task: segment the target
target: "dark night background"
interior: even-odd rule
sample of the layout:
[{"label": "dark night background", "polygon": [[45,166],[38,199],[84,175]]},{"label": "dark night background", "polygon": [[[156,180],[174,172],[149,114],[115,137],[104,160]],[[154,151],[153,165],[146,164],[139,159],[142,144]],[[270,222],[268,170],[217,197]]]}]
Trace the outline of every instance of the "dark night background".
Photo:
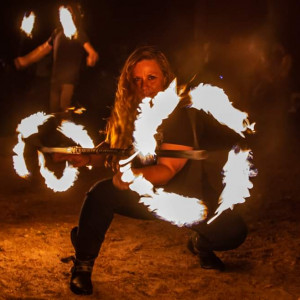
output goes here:
[{"label": "dark night background", "polygon": [[[223,88],[237,107],[255,113],[262,107],[264,113],[272,102],[272,87],[284,86],[282,99],[274,101],[286,112],[290,109],[291,94],[299,90],[299,5],[298,1],[204,1],[169,1],[103,1],[81,0],[84,16],[83,23],[92,43],[101,57],[95,68],[83,68],[81,75],[81,79],[74,98],[74,104],[85,106],[89,110],[85,118],[92,121],[90,125],[98,129],[104,125],[103,119],[109,114],[109,107],[113,102],[115,88],[120,69],[129,53],[138,46],[148,44],[158,45],[167,55],[181,84],[187,82],[197,73],[196,84],[203,82],[214,84]],[[1,116],[2,120],[1,133],[5,135],[14,132],[17,122],[23,117],[40,110],[47,110],[49,85],[51,66],[51,54],[38,63],[18,72],[13,68],[12,61],[14,57],[25,54],[48,39],[57,22],[57,11],[58,1],[28,1],[10,1],[1,11],[1,32],[2,40],[0,53],[1,65]],[[24,13],[30,10],[36,11],[36,23],[32,39],[25,37],[20,31],[19,27]],[[281,64],[285,57],[291,62],[287,74],[281,77],[273,74],[281,72]]]}]

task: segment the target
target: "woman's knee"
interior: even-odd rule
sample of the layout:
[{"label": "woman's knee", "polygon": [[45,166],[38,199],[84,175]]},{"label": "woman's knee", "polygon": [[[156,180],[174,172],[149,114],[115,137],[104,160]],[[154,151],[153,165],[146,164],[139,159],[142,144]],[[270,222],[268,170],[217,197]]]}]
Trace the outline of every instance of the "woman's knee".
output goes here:
[{"label": "woman's knee", "polygon": [[89,206],[93,207],[95,209],[102,206],[103,205],[108,206],[110,202],[111,204],[110,198],[108,195],[112,194],[112,185],[111,181],[107,180],[98,182],[93,186],[90,189],[86,194],[85,202],[84,203]]}]

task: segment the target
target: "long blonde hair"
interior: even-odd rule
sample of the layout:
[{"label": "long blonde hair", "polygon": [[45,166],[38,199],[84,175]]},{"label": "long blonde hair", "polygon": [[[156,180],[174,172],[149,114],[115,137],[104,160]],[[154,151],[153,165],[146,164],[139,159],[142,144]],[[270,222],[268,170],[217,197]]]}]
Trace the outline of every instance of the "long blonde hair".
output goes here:
[{"label": "long blonde hair", "polygon": [[164,89],[167,88],[174,77],[167,59],[163,53],[155,47],[151,46],[145,46],[136,49],[127,59],[121,72],[119,79],[116,93],[114,106],[107,124],[106,131],[106,141],[110,146],[112,148],[126,148],[133,144],[132,135],[134,128],[134,122],[136,118],[138,105],[142,99],[139,99],[133,79],[132,72],[136,64],[142,60],[155,60],[160,67],[164,77]]}]

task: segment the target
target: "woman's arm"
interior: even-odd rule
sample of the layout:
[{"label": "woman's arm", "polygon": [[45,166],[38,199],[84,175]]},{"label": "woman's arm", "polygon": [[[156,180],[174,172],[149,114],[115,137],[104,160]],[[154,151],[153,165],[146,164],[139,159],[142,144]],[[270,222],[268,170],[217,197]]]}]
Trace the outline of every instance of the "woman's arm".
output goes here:
[{"label": "woman's arm", "polygon": [[[132,169],[133,173],[137,175],[142,175],[149,181],[154,185],[165,185],[183,168],[187,161],[187,159],[181,158],[175,158],[159,157],[156,165],[146,166],[145,167]],[[130,183],[126,183],[121,180],[122,173],[118,171],[113,178],[113,182],[116,187],[121,190],[125,190],[129,188]],[[188,146],[171,144],[164,143],[161,147],[162,150],[192,150],[193,148]]]}]

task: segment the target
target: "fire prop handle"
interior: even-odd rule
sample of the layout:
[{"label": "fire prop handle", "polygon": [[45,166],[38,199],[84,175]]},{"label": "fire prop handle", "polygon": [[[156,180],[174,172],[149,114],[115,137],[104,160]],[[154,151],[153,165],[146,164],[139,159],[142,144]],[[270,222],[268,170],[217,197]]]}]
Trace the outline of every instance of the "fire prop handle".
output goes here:
[{"label": "fire prop handle", "polygon": [[[74,146],[70,147],[40,147],[40,151],[44,153],[52,153],[75,154],[109,154],[128,157],[133,154],[131,149],[122,149],[118,148],[114,149],[92,148],[85,148]],[[156,150],[156,155],[162,157],[178,158],[182,158],[194,160],[201,160],[206,159],[208,155],[205,150]]]}]

